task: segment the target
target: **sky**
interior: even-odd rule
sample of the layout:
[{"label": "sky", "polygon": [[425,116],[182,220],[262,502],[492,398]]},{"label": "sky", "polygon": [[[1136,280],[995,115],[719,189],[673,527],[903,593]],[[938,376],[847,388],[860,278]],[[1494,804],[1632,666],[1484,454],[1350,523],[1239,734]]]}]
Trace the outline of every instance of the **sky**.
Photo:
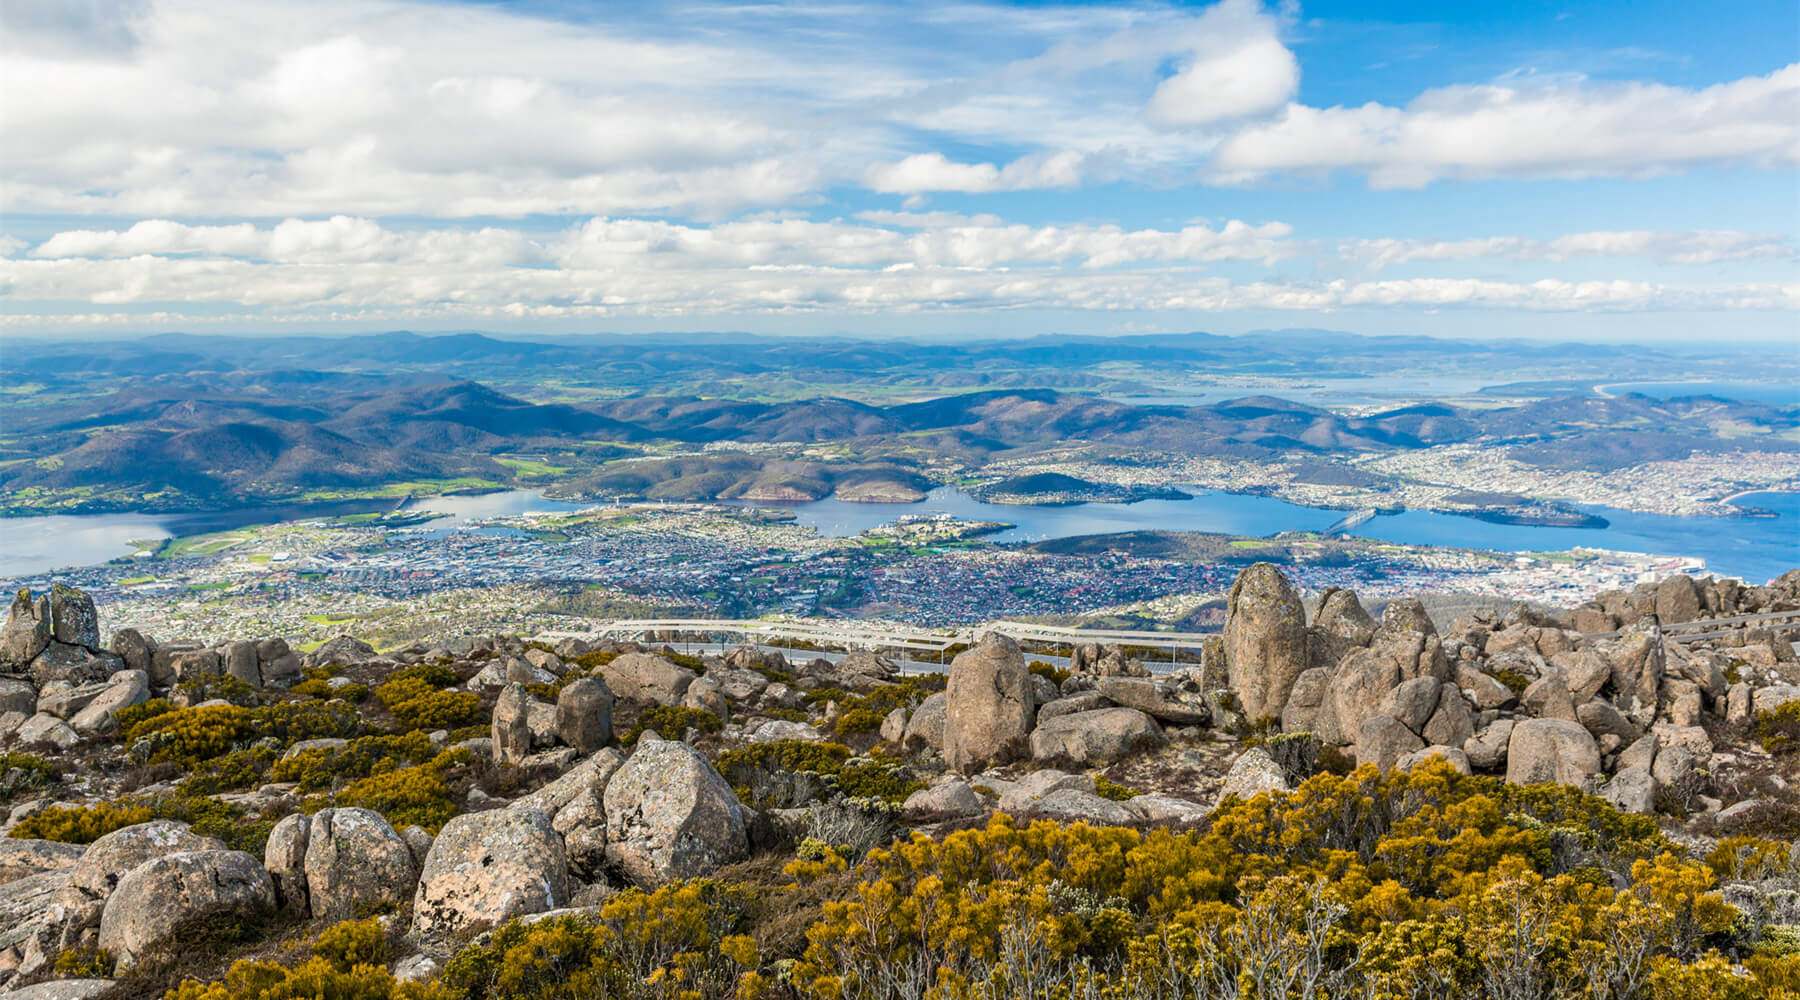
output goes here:
[{"label": "sky", "polygon": [[0,336],[469,329],[533,333],[726,330],[805,335],[974,337],[1323,327],[1375,334],[1800,344],[1800,8],[1790,0],[1405,3],[893,3],[405,2],[401,0],[8,0],[0,14]]}]

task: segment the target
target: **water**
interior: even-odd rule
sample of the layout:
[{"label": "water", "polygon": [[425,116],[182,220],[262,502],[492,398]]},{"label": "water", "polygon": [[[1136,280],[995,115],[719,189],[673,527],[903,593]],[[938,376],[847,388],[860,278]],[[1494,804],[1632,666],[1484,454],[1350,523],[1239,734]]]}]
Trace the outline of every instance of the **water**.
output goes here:
[{"label": "water", "polygon": [[1112,401],[1138,406],[1203,406],[1253,396],[1272,396],[1320,408],[1381,405],[1397,407],[1425,399],[1447,399],[1474,394],[1495,381],[1491,378],[1444,376],[1434,377],[1362,376],[1338,378],[1319,376],[1291,380],[1273,380],[1263,385],[1228,383],[1198,386],[1185,383],[1173,387],[1168,394],[1127,394],[1106,396]]},{"label": "water", "polygon": [[[1778,518],[1711,518],[1643,514],[1595,506],[1580,508],[1608,519],[1610,526],[1602,529],[1497,524],[1462,516],[1410,510],[1397,515],[1376,517],[1353,531],[1356,536],[1404,544],[1449,546],[1515,552],[1548,552],[1580,547],[1703,558],[1712,571],[1760,584],[1800,564],[1800,494],[1776,493],[1745,496],[1739,504],[1780,511]],[[995,541],[1022,541],[1140,530],[1199,531],[1258,537],[1284,531],[1319,531],[1339,521],[1346,512],[1305,507],[1269,497],[1201,491],[1192,500],[1045,507],[986,504],[944,487],[919,504],[863,504],[829,500],[779,506],[794,511],[800,523],[833,537],[852,535],[911,513],[947,513],[963,519],[1010,522],[1016,527],[987,537]]]},{"label": "water", "polygon": [[1800,386],[1792,383],[1768,383],[1721,381],[1677,382],[1642,382],[1601,384],[1595,387],[1596,391],[1614,395],[1633,392],[1659,399],[1667,399],[1688,396],[1714,396],[1727,399],[1764,403],[1787,407],[1800,406]]},{"label": "water", "polygon": [[[1510,551],[1562,551],[1576,546],[1704,558],[1711,570],[1758,584],[1800,565],[1800,493],[1757,493],[1738,498],[1739,505],[1777,511],[1776,518],[1703,518],[1642,514],[1600,507],[1582,508],[1610,520],[1608,529],[1588,529],[1496,524],[1459,516],[1419,511],[1375,518],[1355,530],[1357,536],[1405,544],[1440,545]],[[799,523],[831,537],[846,537],[910,514],[949,514],[962,519],[1007,522],[1016,526],[988,537],[993,541],[1013,542],[1141,530],[1198,531],[1257,537],[1285,531],[1320,531],[1339,521],[1345,512],[1306,507],[1267,497],[1200,491],[1193,499],[1046,507],[1000,505],[981,502],[951,488],[939,488],[917,504],[868,504],[828,499],[802,504],[749,504],[793,510]],[[311,506],[298,514],[292,509],[243,510],[211,515],[110,514],[0,519],[0,577],[24,576],[60,567],[98,564],[130,553],[130,541],[181,536],[328,512]],[[471,522],[497,516],[578,510],[587,505],[548,500],[536,491],[519,490],[477,496],[433,497],[418,501],[407,508],[449,514],[418,529],[435,538],[468,527]],[[513,529],[486,527],[481,531],[515,533]]]}]

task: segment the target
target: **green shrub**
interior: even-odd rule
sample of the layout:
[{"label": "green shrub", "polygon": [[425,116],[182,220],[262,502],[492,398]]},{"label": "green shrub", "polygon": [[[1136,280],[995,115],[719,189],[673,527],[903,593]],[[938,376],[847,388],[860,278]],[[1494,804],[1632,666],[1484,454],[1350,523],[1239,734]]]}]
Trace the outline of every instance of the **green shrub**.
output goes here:
[{"label": "green shrub", "polygon": [[[748,805],[759,808],[771,805],[782,807],[799,805],[816,794],[836,794],[852,798],[899,802],[926,785],[922,782],[910,780],[894,765],[866,759],[853,759],[853,751],[843,744],[794,740],[749,745],[720,754],[715,766]],[[816,782],[794,781],[794,776],[816,776]]]},{"label": "green shrub", "polygon": [[221,699],[236,705],[252,705],[255,700],[255,689],[248,683],[230,674],[205,674],[180,681],[175,688],[191,705],[210,700]]},{"label": "green shrub", "polygon": [[1115,801],[1125,801],[1135,797],[1140,794],[1138,791],[1110,780],[1103,775],[1098,775],[1095,779],[1096,792],[1100,797]]},{"label": "green shrub", "polygon": [[363,807],[381,813],[396,830],[411,825],[418,825],[435,834],[457,811],[449,790],[438,770],[430,765],[420,765],[374,775],[354,782],[333,798],[338,805]]},{"label": "green shrub", "polygon": [[1790,701],[1771,710],[1758,713],[1755,725],[1755,736],[1767,752],[1779,756],[1800,752],[1800,701]]},{"label": "green shrub", "polygon": [[326,961],[339,972],[349,972],[358,965],[378,965],[386,963],[388,949],[386,934],[380,922],[376,918],[357,921],[343,921],[325,930],[313,945],[313,954]]},{"label": "green shrub", "polygon": [[1067,669],[1059,668],[1047,662],[1034,660],[1029,664],[1028,669],[1031,674],[1044,677],[1059,686],[1068,679],[1070,673]]},{"label": "green shrub", "polygon": [[220,758],[199,763],[200,771],[183,780],[177,788],[182,796],[201,796],[250,788],[264,782],[277,758],[277,751],[268,747],[256,746],[247,749],[235,751]]},{"label": "green shrub", "polygon": [[13,828],[8,836],[23,839],[41,839],[76,844],[87,844],[119,829],[159,819],[187,822],[196,833],[219,838],[229,847],[260,855],[277,816],[250,817],[244,809],[203,796],[158,795],[133,797],[78,807],[51,807],[30,816]]},{"label": "green shrub", "polygon": [[440,664],[429,663],[415,665],[396,672],[375,689],[375,694],[395,718],[401,731],[451,729],[467,724],[476,717],[480,709],[480,696],[472,692],[441,690],[459,680],[455,672]]},{"label": "green shrub", "polygon": [[59,780],[60,772],[56,766],[38,756],[22,752],[0,753],[0,801],[6,801],[24,793],[44,788]]},{"label": "green shrub", "polygon": [[430,761],[439,752],[424,733],[415,731],[399,735],[379,735],[356,738],[342,748],[312,747],[279,760],[274,765],[272,773],[273,780],[298,782],[302,792],[320,791],[343,781],[352,781]]},{"label": "green shrub", "polygon": [[704,733],[716,733],[722,730],[723,722],[717,715],[703,710],[682,706],[654,706],[644,711],[620,742],[625,745],[633,745],[645,730],[654,730],[667,738],[680,739],[687,729],[692,728]]}]

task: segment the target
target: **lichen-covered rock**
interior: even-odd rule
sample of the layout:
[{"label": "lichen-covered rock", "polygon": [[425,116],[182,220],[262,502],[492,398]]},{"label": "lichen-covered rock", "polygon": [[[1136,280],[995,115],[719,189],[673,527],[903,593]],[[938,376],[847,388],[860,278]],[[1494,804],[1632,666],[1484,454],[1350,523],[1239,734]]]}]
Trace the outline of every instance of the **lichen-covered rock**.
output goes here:
[{"label": "lichen-covered rock", "polygon": [[1664,578],[1657,586],[1655,594],[1655,610],[1664,625],[1693,621],[1701,616],[1702,606],[1699,589],[1695,580],[1691,577],[1679,574]]},{"label": "lichen-covered rock", "polygon": [[364,808],[341,807],[322,810],[313,816],[308,833],[304,867],[310,911],[314,919],[336,921],[354,918],[359,908],[402,901],[412,895],[418,872],[408,845],[379,813]]},{"label": "lichen-covered rock", "polygon": [[688,687],[698,677],[695,673],[656,655],[644,653],[627,653],[598,668],[615,697],[639,703],[652,703],[667,706],[679,705]]},{"label": "lichen-covered rock", "polygon": [[52,638],[52,626],[49,601],[47,596],[34,599],[30,589],[21,589],[14,594],[5,626],[0,627],[0,669],[22,670],[45,650]]},{"label": "lichen-covered rock", "polygon": [[1376,710],[1401,721],[1409,729],[1418,734],[1438,708],[1440,683],[1432,677],[1416,677],[1402,682],[1396,686],[1382,699]]},{"label": "lichen-covered rock", "polygon": [[97,839],[87,847],[79,861],[70,868],[70,886],[90,896],[103,899],[109,896],[122,876],[150,859],[172,853],[199,851],[222,851],[226,849],[222,842],[214,838],[194,833],[186,823],[169,820],[156,820],[116,830]]},{"label": "lichen-covered rock", "polygon": [[1457,748],[1459,753],[1463,743],[1475,733],[1474,718],[1460,689],[1454,684],[1440,684],[1438,705],[1431,717],[1419,732],[1429,745]]},{"label": "lichen-covered rock", "polygon": [[84,852],[84,846],[44,840],[8,838],[0,837],[0,885],[45,872],[67,869],[78,863]]},{"label": "lichen-covered rock", "polygon": [[1477,732],[1463,743],[1463,748],[1470,763],[1474,768],[1493,769],[1505,762],[1508,748],[1515,722],[1509,718],[1496,721]]},{"label": "lichen-covered rock", "polygon": [[533,737],[530,716],[531,698],[522,684],[513,682],[508,684],[499,697],[492,712],[491,725],[492,752],[495,761],[504,764],[518,764],[531,752]]},{"label": "lichen-covered rock", "polygon": [[122,709],[149,701],[149,676],[141,670],[126,670],[115,674],[99,694],[69,720],[71,728],[80,734],[107,736],[115,734],[118,730],[116,715]]},{"label": "lichen-covered rock", "polygon": [[1597,795],[1610,803],[1622,812],[1648,815],[1654,813],[1657,788],[1657,782],[1647,767],[1635,767],[1621,768],[1607,783],[1596,791]]},{"label": "lichen-covered rock", "polygon": [[1058,716],[1038,725],[1030,736],[1031,755],[1034,760],[1049,762],[1065,762],[1084,767],[1107,766],[1133,753],[1159,745],[1163,739],[1161,729],[1149,715],[1136,709],[1119,707],[1099,709]]},{"label": "lichen-covered rock", "polygon": [[127,628],[116,631],[113,635],[108,648],[123,661],[126,669],[143,671],[148,675],[152,668],[155,643],[136,629]]},{"label": "lichen-covered rock", "polygon": [[1429,745],[1423,748],[1401,756],[1394,764],[1394,770],[1401,772],[1409,772],[1429,760],[1435,758],[1442,759],[1462,774],[1471,774],[1471,764],[1465,752],[1461,748],[1441,745]]},{"label": "lichen-covered rock", "polygon": [[124,875],[107,901],[100,920],[99,947],[127,968],[147,956],[179,946],[183,930],[206,918],[230,916],[251,917],[273,910],[275,900],[270,878],[253,856],[240,851],[195,851],[167,854],[151,859]]},{"label": "lichen-covered rock", "polygon": [[902,807],[902,815],[912,822],[931,821],[978,816],[986,812],[989,807],[989,800],[985,799],[966,781],[950,780],[913,793],[907,798]]},{"label": "lichen-covered rock", "polygon": [[896,707],[885,716],[879,729],[879,734],[882,740],[891,743],[899,743],[903,741],[908,719],[907,710],[903,707]]},{"label": "lichen-covered rock", "polygon": [[1223,634],[1225,657],[1231,688],[1248,719],[1280,718],[1294,680],[1309,667],[1305,609],[1288,580],[1274,564],[1258,562],[1239,574],[1230,592]]},{"label": "lichen-covered rock", "polygon": [[1035,720],[1035,696],[1022,652],[1012,639],[996,634],[988,636],[981,644],[956,656],[951,664],[945,700],[946,718],[943,753],[947,764],[953,770],[969,773],[1016,760],[1029,754],[1029,736]]},{"label": "lichen-covered rock", "polygon": [[1033,802],[1024,812],[1022,818],[1051,820],[1064,823],[1085,823],[1096,826],[1120,826],[1133,824],[1135,817],[1122,803],[1104,798],[1090,791],[1071,788],[1062,788],[1051,792]]},{"label": "lichen-covered rock", "polygon": [[221,659],[226,674],[255,688],[264,686],[258,659],[256,643],[245,640],[238,640],[227,643],[221,650]]},{"label": "lichen-covered rock", "polygon": [[80,743],[80,735],[64,721],[50,714],[38,714],[27,720],[14,731],[15,743],[26,746],[36,743],[45,742],[65,751]]},{"label": "lichen-covered rock", "polygon": [[606,745],[613,737],[612,712],[615,698],[600,677],[588,676],[579,678],[562,688],[558,694],[556,705],[558,733],[565,744],[584,754],[590,754]]},{"label": "lichen-covered rock", "polygon": [[1390,716],[1378,712],[1368,716],[1360,723],[1357,734],[1356,757],[1359,764],[1373,764],[1383,773],[1389,772],[1401,758],[1425,747],[1425,742],[1402,722]]},{"label": "lichen-covered rock", "polygon": [[60,681],[78,685],[102,681],[123,667],[123,660],[109,652],[96,652],[81,646],[52,641],[30,663],[27,668],[33,683],[41,688],[54,682]]},{"label": "lichen-covered rock", "polygon": [[1518,722],[1513,728],[1508,746],[1506,781],[1513,784],[1552,782],[1585,788],[1593,775],[1601,771],[1599,748],[1592,735],[1577,722],[1560,719],[1529,719]]},{"label": "lichen-covered rock", "polygon": [[1321,596],[1319,605],[1314,617],[1313,628],[1336,636],[1355,646],[1368,646],[1373,639],[1378,626],[1361,603],[1354,591],[1329,587]]},{"label": "lichen-covered rock", "polygon": [[270,877],[278,908],[292,916],[302,918],[308,915],[310,905],[305,872],[305,864],[310,828],[310,817],[296,813],[284,817],[274,825],[265,846],[264,866]]},{"label": "lichen-covered rock", "polygon": [[1249,747],[1235,760],[1225,776],[1221,788],[1221,797],[1234,796],[1244,800],[1248,800],[1263,792],[1286,792],[1291,790],[1285,771],[1263,747]]},{"label": "lichen-covered rock", "polygon": [[925,699],[909,718],[902,744],[907,750],[915,752],[927,749],[938,751],[943,750],[947,720],[946,697],[945,692],[936,692]]},{"label": "lichen-covered rock", "polygon": [[447,822],[427,853],[414,898],[412,933],[426,940],[441,939],[480,926],[495,926],[513,917],[543,912],[565,905],[569,898],[569,868],[562,837],[552,828],[550,818],[538,810],[512,808],[459,815]]},{"label": "lichen-covered rock", "polygon": [[101,649],[98,614],[93,600],[86,592],[57,582],[52,588],[50,595],[50,611],[52,622],[52,637],[55,641],[94,650]]},{"label": "lichen-covered rock", "polygon": [[1170,680],[1116,676],[1101,676],[1096,682],[1096,690],[1107,699],[1119,705],[1136,709],[1166,723],[1179,726],[1204,724],[1210,721],[1210,708],[1202,691],[1184,689]]},{"label": "lichen-covered rock", "polygon": [[603,800],[607,824],[606,857],[637,883],[650,886],[675,879],[699,877],[748,856],[748,844],[742,810],[735,793],[705,758],[686,743],[641,739],[638,748],[606,785]]}]

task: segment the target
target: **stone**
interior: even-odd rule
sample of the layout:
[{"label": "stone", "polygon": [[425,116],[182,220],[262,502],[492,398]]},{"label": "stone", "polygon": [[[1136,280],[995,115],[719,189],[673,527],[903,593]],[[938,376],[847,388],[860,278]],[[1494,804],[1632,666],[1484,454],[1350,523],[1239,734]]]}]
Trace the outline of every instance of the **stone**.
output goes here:
[{"label": "stone", "polygon": [[902,707],[896,707],[885,716],[879,729],[879,735],[882,740],[889,743],[900,743],[904,738],[908,717],[906,709]]},{"label": "stone", "polygon": [[1054,769],[1043,769],[1026,775],[1003,792],[997,804],[997,810],[1020,817],[1029,815],[1034,805],[1044,797],[1058,791],[1066,789],[1093,793],[1096,787],[1093,779],[1085,775],[1070,774]]},{"label": "stone", "polygon": [[556,701],[557,731],[563,742],[583,754],[590,754],[609,743],[613,737],[612,711],[615,699],[602,678],[586,675],[561,688]]},{"label": "stone", "polygon": [[1658,749],[1658,739],[1651,733],[1639,738],[1621,750],[1615,764],[1615,769],[1621,771],[1636,767],[1649,771],[1653,766]]},{"label": "stone", "polygon": [[627,653],[598,668],[615,697],[635,702],[674,706],[679,705],[689,685],[697,678],[696,674],[659,656],[643,653]]},{"label": "stone", "polygon": [[247,640],[239,640],[225,644],[221,650],[221,660],[226,674],[254,688],[263,687],[263,682],[255,643]]},{"label": "stone", "polygon": [[1322,595],[1313,623],[1314,628],[1337,636],[1356,646],[1367,646],[1372,642],[1378,627],[1353,591],[1329,587]]},{"label": "stone", "polygon": [[80,978],[47,981],[8,990],[0,994],[0,1000],[97,1000],[110,994],[115,986],[115,980],[104,979]]},{"label": "stone", "polygon": [[1037,722],[1040,727],[1050,720],[1060,716],[1109,707],[1114,703],[1097,691],[1085,691],[1040,704],[1037,710]]},{"label": "stone", "polygon": [[1634,741],[1641,735],[1641,731],[1609,702],[1603,699],[1596,699],[1578,706],[1577,719],[1595,738],[1609,733],[1617,736],[1627,743]]},{"label": "stone", "polygon": [[195,851],[223,851],[227,847],[217,839],[193,833],[187,824],[170,820],[155,820],[116,830],[97,839],[84,851],[80,860],[70,870],[69,885],[89,896],[104,899],[111,894],[120,878],[127,872],[152,859],[166,854]]},{"label": "stone", "polygon": [[217,651],[209,649],[178,650],[172,653],[170,662],[174,677],[178,680],[191,680],[199,677],[216,676],[222,674],[222,661]]},{"label": "stone", "polygon": [[418,872],[408,845],[379,813],[356,806],[323,809],[311,818],[304,865],[310,911],[314,919],[337,921],[355,918],[359,909],[403,900],[412,895]]},{"label": "stone", "polygon": [[113,635],[108,648],[123,661],[126,669],[143,671],[148,675],[152,668],[155,643],[136,629],[127,628],[116,631]]},{"label": "stone", "polygon": [[0,713],[9,712],[16,712],[28,715],[34,714],[39,692],[30,682],[20,678],[0,677]]},{"label": "stone", "polygon": [[525,650],[524,659],[533,667],[555,676],[560,676],[565,670],[565,666],[561,658],[551,651],[535,648]]},{"label": "stone", "polygon": [[1096,826],[1119,826],[1131,824],[1136,817],[1121,803],[1104,798],[1090,791],[1070,788],[1063,788],[1052,792],[1033,802],[1025,814],[1025,818],[1050,820],[1066,823],[1080,822]]},{"label": "stone", "polygon": [[[1333,669],[1321,666],[1310,668],[1298,675],[1290,689],[1289,696],[1281,717],[1282,729],[1286,732],[1316,731],[1321,726],[1321,718],[1328,710],[1327,702],[1333,677]],[[1208,692],[1209,707],[1212,711],[1212,725],[1222,729],[1228,728],[1225,713],[1215,699],[1228,692]]]},{"label": "stone", "polygon": [[946,719],[943,753],[949,768],[966,774],[1019,759],[1029,754],[1029,736],[1035,720],[1035,697],[1022,652],[1016,643],[1005,635],[991,634],[977,646],[957,655],[951,663],[945,702]]},{"label": "stone", "polygon": [[1620,769],[1596,794],[1622,812],[1651,815],[1655,810],[1657,783],[1649,768],[1639,767]]},{"label": "stone", "polygon": [[1660,640],[1638,626],[1627,628],[1616,640],[1606,640],[1596,643],[1595,650],[1610,666],[1614,705],[1641,723],[1647,723],[1653,717],[1663,674],[1664,660]]},{"label": "stone", "polygon": [[1139,824],[1151,825],[1170,824],[1185,824],[1203,819],[1210,811],[1205,806],[1183,799],[1163,795],[1148,794],[1138,795],[1124,801],[1122,805]]},{"label": "stone", "polygon": [[1355,649],[1341,662],[1333,674],[1322,705],[1317,715],[1314,729],[1325,742],[1341,746],[1354,742],[1356,730],[1363,719],[1374,713],[1401,680],[1399,663],[1374,649]]},{"label": "stone", "polygon": [[1759,715],[1774,711],[1784,705],[1793,702],[1800,701],[1800,685],[1774,685],[1755,690],[1752,699],[1753,715]]},{"label": "stone", "polygon": [[1148,714],[1133,708],[1118,707],[1098,709],[1058,716],[1039,724],[1029,738],[1032,759],[1046,762],[1064,762],[1082,767],[1101,767],[1109,765],[1133,753],[1155,747],[1163,741],[1161,729]]},{"label": "stone", "polygon": [[730,717],[730,705],[716,681],[702,676],[692,682],[682,696],[680,703],[684,707],[708,712],[724,720]]},{"label": "stone", "polygon": [[1393,635],[1412,633],[1427,636],[1437,636],[1436,628],[1422,602],[1417,598],[1395,598],[1385,606],[1378,631]]},{"label": "stone", "polygon": [[305,657],[306,663],[313,666],[321,666],[334,663],[348,665],[363,663],[376,658],[378,653],[373,646],[352,636],[340,635],[326,642]]},{"label": "stone", "polygon": [[1224,777],[1220,793],[1222,797],[1234,796],[1247,801],[1264,792],[1285,793],[1292,790],[1285,772],[1263,747],[1250,747],[1237,757]]},{"label": "stone", "polygon": [[496,762],[504,764],[519,764],[530,753],[533,739],[532,728],[530,724],[530,707],[532,700],[522,684],[515,682],[508,684],[497,700],[491,718],[492,753]]},{"label": "stone", "polygon": [[1693,621],[1701,616],[1702,605],[1696,581],[1691,577],[1683,575],[1675,575],[1664,578],[1657,586],[1655,596],[1655,612],[1664,625]]},{"label": "stone", "polygon": [[1599,748],[1592,735],[1576,721],[1538,718],[1520,721],[1514,727],[1508,744],[1506,781],[1513,784],[1551,782],[1586,788],[1592,775],[1601,771]]},{"label": "stone", "polygon": [[85,849],[82,845],[68,844],[52,841],[32,839],[20,839],[0,837],[0,884],[8,883],[34,875],[71,868],[79,861]]},{"label": "stone", "polygon": [[[554,746],[558,741],[558,720],[556,706],[528,697],[526,704],[526,717],[527,727],[530,733],[530,746],[534,748],[549,747]],[[526,760],[520,763],[528,763],[530,759],[529,753]],[[573,755],[575,751],[565,751]]]},{"label": "stone", "polygon": [[1468,697],[1478,710],[1501,709],[1514,704],[1518,698],[1505,684],[1466,661],[1459,661],[1456,667],[1456,684]]},{"label": "stone", "polygon": [[34,684],[41,688],[54,682],[63,681],[77,685],[102,681],[123,667],[123,661],[110,652],[96,653],[84,647],[52,641],[29,665],[27,669]]},{"label": "stone", "polygon": [[1305,609],[1286,577],[1271,563],[1259,562],[1239,574],[1229,594],[1223,637],[1229,684],[1248,720],[1280,717],[1295,679],[1309,666]]},{"label": "stone", "polygon": [[1611,668],[1607,661],[1590,649],[1579,649],[1555,654],[1548,661],[1551,667],[1560,673],[1575,703],[1580,704],[1595,698],[1611,677]]},{"label": "stone", "polygon": [[904,748],[913,752],[928,749],[940,752],[943,748],[947,723],[946,696],[944,692],[936,692],[925,699],[909,718],[903,741]]},{"label": "stone", "polygon": [[1357,731],[1356,758],[1359,764],[1374,764],[1383,773],[1390,771],[1396,762],[1405,755],[1424,748],[1426,744],[1419,736],[1397,719],[1381,713],[1374,713],[1363,719]]},{"label": "stone", "polygon": [[181,944],[184,930],[205,918],[260,915],[275,908],[274,892],[269,877],[253,856],[240,851],[190,851],[163,855],[147,861],[123,876],[105,904],[99,927],[98,945],[124,968]]},{"label": "stone", "polygon": [[977,816],[987,812],[988,802],[966,781],[952,780],[912,793],[902,805],[902,816],[910,822],[929,822],[944,819]]},{"label": "stone", "polygon": [[746,705],[755,703],[770,685],[768,678],[754,670],[744,669],[723,668],[709,671],[707,676],[718,683],[723,694],[733,703]]},{"label": "stone", "polygon": [[1102,676],[1096,680],[1096,691],[1106,699],[1119,705],[1136,709],[1172,725],[1202,725],[1210,720],[1210,708],[1202,692],[1196,690],[1184,690],[1169,680],[1120,676]]},{"label": "stone", "polygon": [[570,896],[569,867],[562,836],[553,829],[550,818],[541,811],[515,808],[458,815],[447,822],[429,849],[419,877],[413,905],[413,935],[426,940],[441,940],[478,927],[496,926],[514,917],[548,911],[567,904]]},{"label": "stone", "polygon": [[1560,674],[1550,673],[1531,683],[1523,692],[1520,699],[1523,706],[1539,717],[1569,721],[1577,720],[1572,694]]},{"label": "stone", "polygon": [[1495,721],[1464,742],[1463,748],[1472,767],[1483,769],[1492,769],[1504,764],[1514,724],[1514,720],[1504,719]]},{"label": "stone", "polygon": [[1056,684],[1047,677],[1034,673],[1029,676],[1033,692],[1033,701],[1035,706],[1042,706],[1060,698],[1060,691]]},{"label": "stone", "polygon": [[86,592],[57,582],[52,588],[50,595],[50,612],[52,623],[52,639],[59,642],[92,650],[101,650],[98,615],[93,599]]},{"label": "stone", "polygon": [[1436,709],[1420,733],[1429,745],[1445,746],[1460,749],[1464,742],[1475,733],[1474,717],[1459,688],[1455,684],[1444,683],[1439,685],[1439,699]]},{"label": "stone", "polygon": [[37,743],[48,743],[64,751],[79,744],[80,736],[75,730],[62,720],[48,714],[39,714],[31,717],[14,731],[14,739],[17,744],[28,747]]},{"label": "stone", "polygon": [[1426,761],[1435,757],[1444,760],[1459,772],[1466,775],[1472,773],[1471,763],[1465,751],[1459,747],[1439,745],[1429,745],[1423,748],[1404,755],[1395,762],[1394,769],[1400,772],[1409,772]]},{"label": "stone", "polygon": [[120,710],[149,701],[149,676],[143,671],[134,669],[118,672],[100,693],[70,719],[70,727],[80,735],[114,736],[118,729],[116,716]]},{"label": "stone", "polygon": [[1728,724],[1737,725],[1747,725],[1753,719],[1753,687],[1747,682],[1741,681],[1731,685],[1727,692],[1725,717]]},{"label": "stone", "polygon": [[14,594],[6,623],[0,630],[0,669],[22,670],[43,652],[51,640],[53,633],[48,596],[34,599],[30,589],[21,589]]},{"label": "stone", "polygon": [[1658,740],[1659,748],[1682,747],[1699,759],[1704,760],[1711,756],[1715,748],[1713,742],[1704,728],[1696,726],[1683,727],[1657,723],[1652,730]]},{"label": "stone", "polygon": [[1402,682],[1392,689],[1377,706],[1376,711],[1399,720],[1409,729],[1416,733],[1420,732],[1438,708],[1440,683],[1432,677],[1417,677]]},{"label": "stone", "polygon": [[1691,751],[1681,746],[1662,746],[1657,753],[1650,772],[1661,786],[1675,786],[1689,780],[1697,769],[1699,760]]},{"label": "stone", "polygon": [[310,900],[306,882],[305,863],[311,822],[310,817],[296,813],[284,817],[273,826],[265,845],[264,867],[270,878],[276,906],[280,911],[297,918],[307,918],[310,908]]},{"label": "stone", "polygon": [[702,755],[682,742],[640,740],[637,749],[606,785],[603,798],[607,833],[606,858],[639,885],[656,885],[670,880],[700,877],[748,856],[748,842],[742,810],[733,790]]},{"label": "stone", "polygon": [[899,665],[886,658],[868,650],[853,650],[836,663],[833,675],[841,687],[854,691],[865,690],[892,682],[901,675]]},{"label": "stone", "polygon": [[816,728],[807,724],[789,720],[772,719],[759,722],[748,734],[750,743],[768,743],[786,741],[797,741],[818,742],[823,741],[824,737]]}]

